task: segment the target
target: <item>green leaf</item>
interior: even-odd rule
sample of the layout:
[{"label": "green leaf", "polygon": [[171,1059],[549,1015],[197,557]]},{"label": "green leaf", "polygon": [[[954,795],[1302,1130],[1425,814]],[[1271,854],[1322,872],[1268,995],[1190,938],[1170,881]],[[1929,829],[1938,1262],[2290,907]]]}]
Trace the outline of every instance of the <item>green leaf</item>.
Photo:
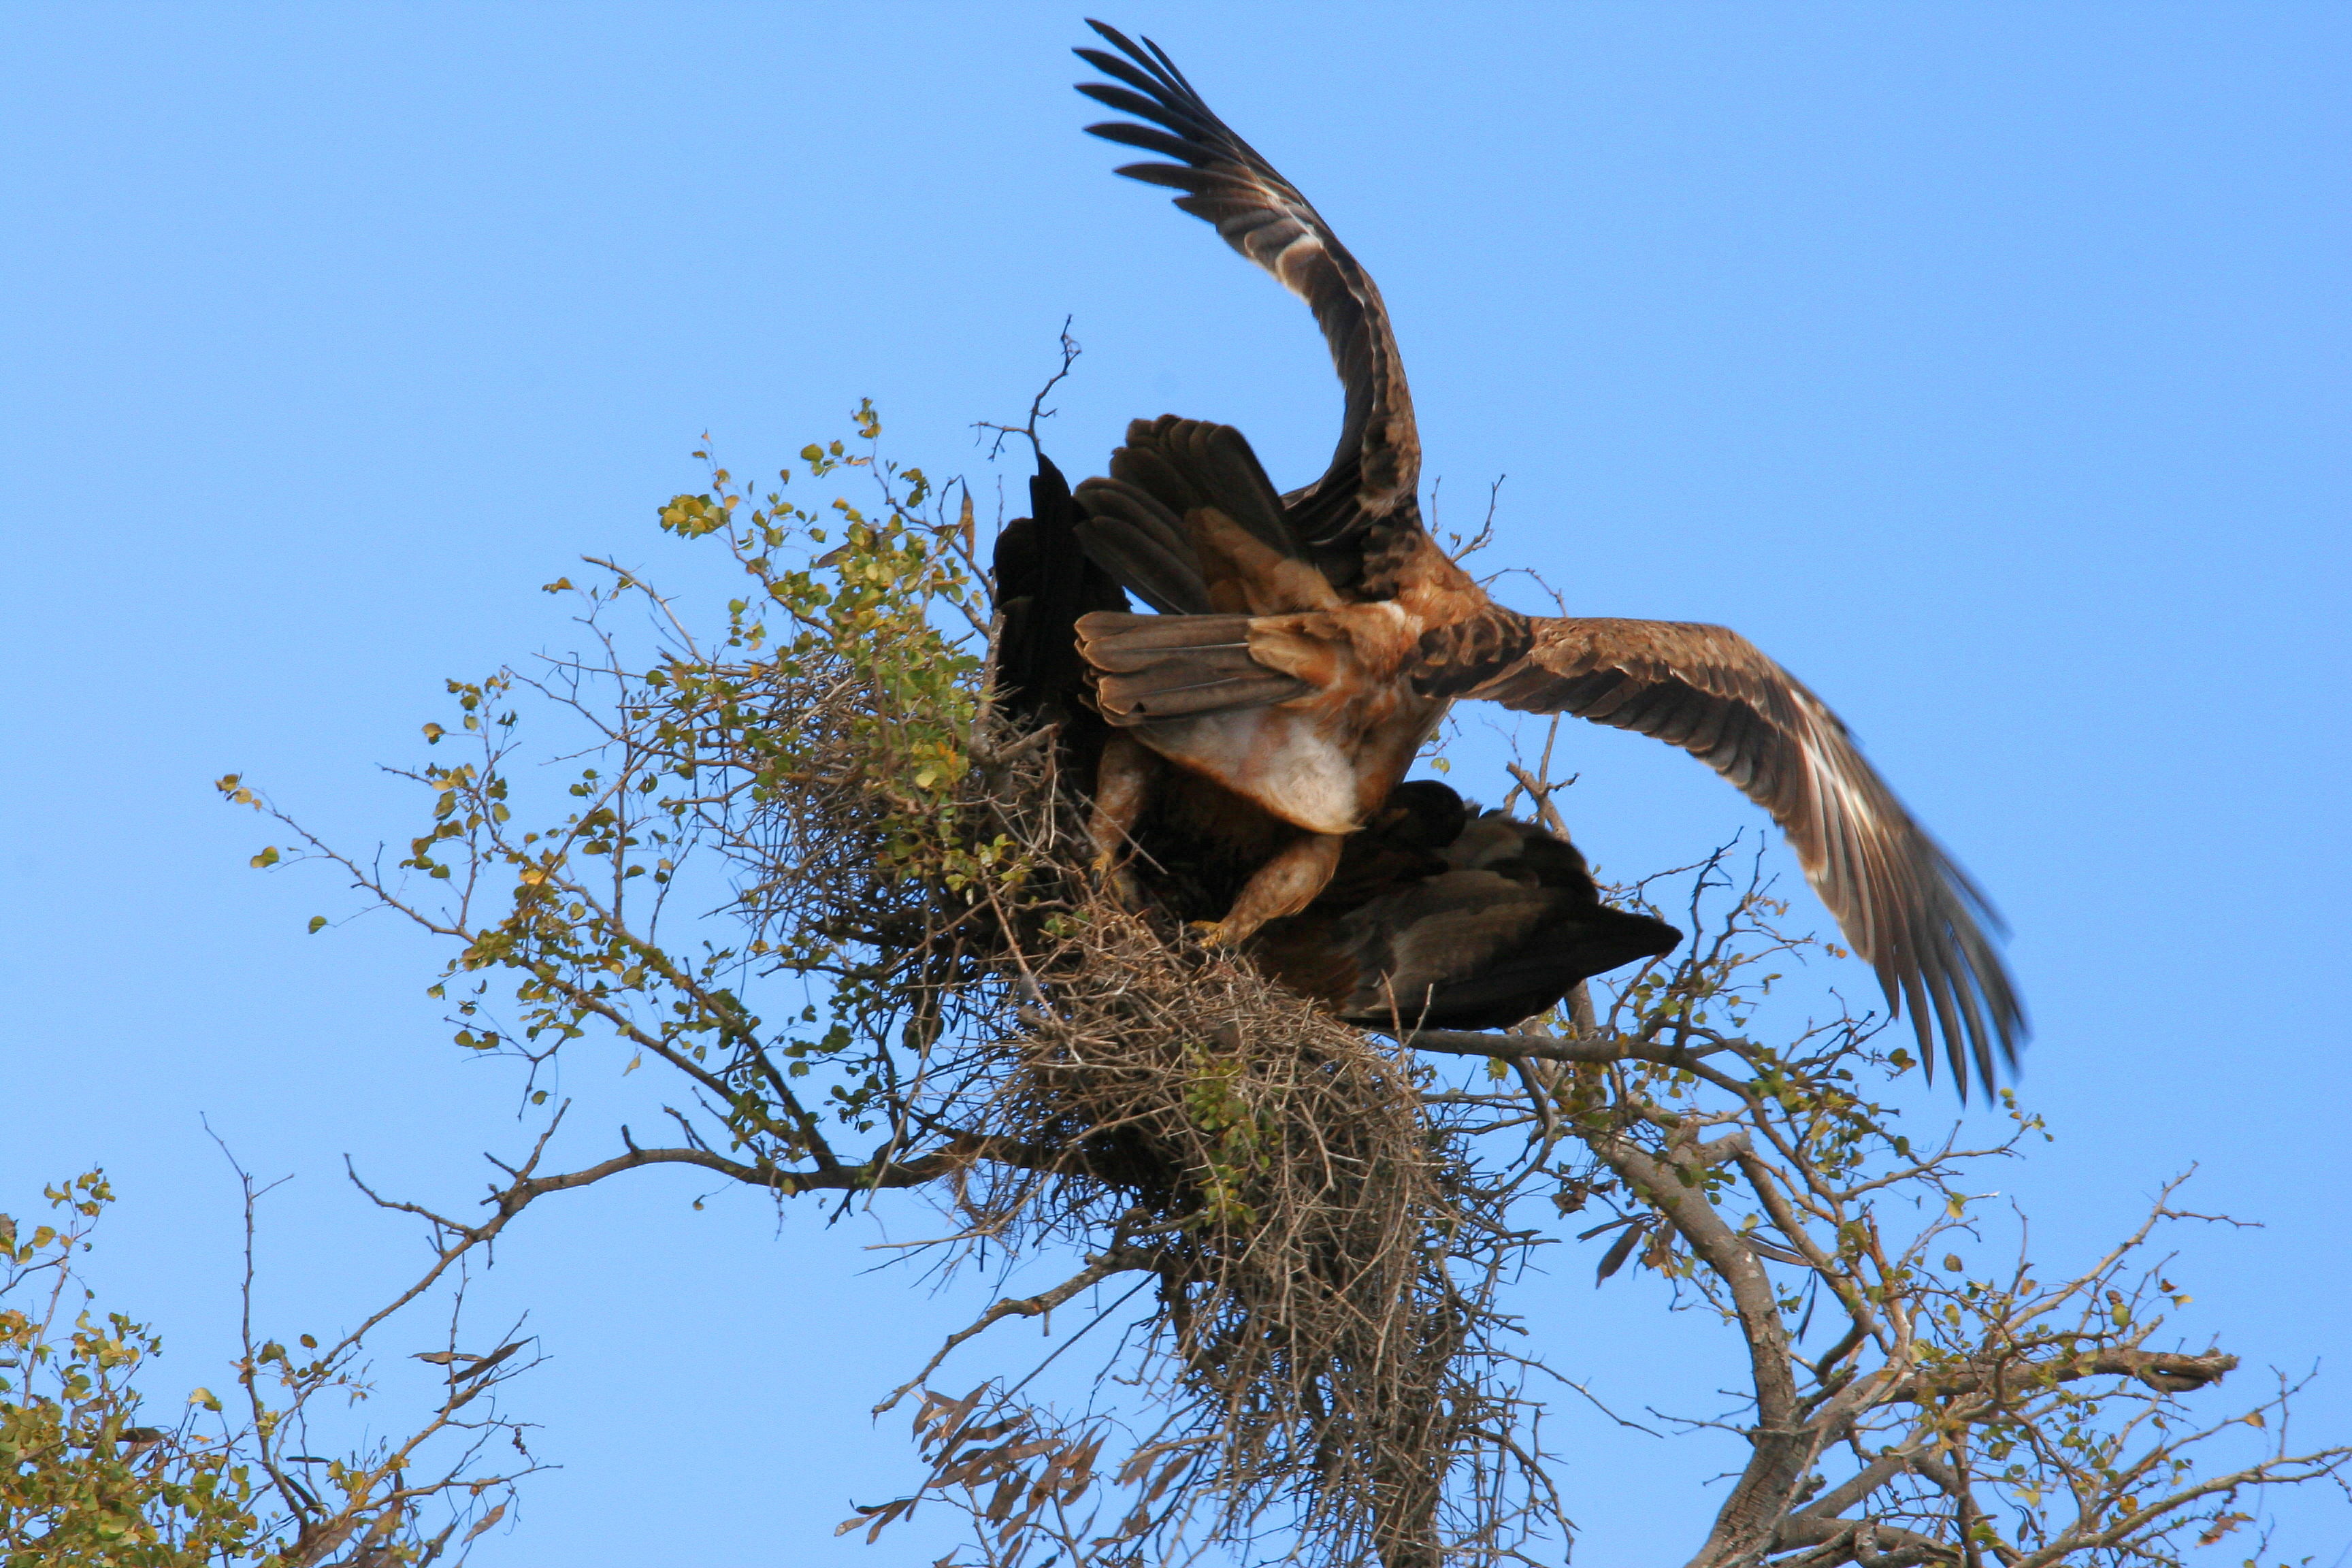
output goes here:
[{"label": "green leaf", "polygon": [[308,923],[307,930],[309,933],[314,934],[326,927],[329,922],[326,916],[321,915],[312,917]]}]

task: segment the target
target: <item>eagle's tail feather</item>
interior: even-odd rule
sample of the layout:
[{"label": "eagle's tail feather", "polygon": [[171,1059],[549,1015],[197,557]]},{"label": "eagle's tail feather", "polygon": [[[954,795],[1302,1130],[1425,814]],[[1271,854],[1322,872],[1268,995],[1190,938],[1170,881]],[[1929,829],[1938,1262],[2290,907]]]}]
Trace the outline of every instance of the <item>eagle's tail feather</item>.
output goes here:
[{"label": "eagle's tail feather", "polygon": [[1108,720],[1121,725],[1262,707],[1307,694],[1313,689],[1307,682],[1266,669],[1249,656],[1247,637],[1250,616],[1209,615],[1143,616],[1100,613],[1081,617],[1077,626],[1081,652],[1097,672],[1097,706]]}]

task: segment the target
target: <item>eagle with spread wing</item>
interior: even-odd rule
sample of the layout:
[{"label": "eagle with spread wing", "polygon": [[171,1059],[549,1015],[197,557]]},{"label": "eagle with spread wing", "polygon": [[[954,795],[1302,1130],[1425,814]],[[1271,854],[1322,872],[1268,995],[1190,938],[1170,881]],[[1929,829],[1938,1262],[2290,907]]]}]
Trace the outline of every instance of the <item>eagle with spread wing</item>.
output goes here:
[{"label": "eagle with spread wing", "polygon": [[[1425,779],[1400,784],[1358,831],[1344,837],[1334,874],[1302,912],[1266,921],[1244,945],[1259,970],[1347,1021],[1406,1035],[1422,1028],[1479,1029],[1508,1026],[1549,1011],[1589,977],[1674,950],[1682,934],[1663,920],[1607,906],[1582,855],[1565,836],[1497,811],[1477,812],[1446,784]],[[1075,623],[1087,613],[1125,608],[1124,592],[1078,548],[1076,507],[1058,470],[1041,452],[1030,489],[1033,515],[1011,521],[997,540],[992,574],[1000,618],[994,689],[1006,714],[1033,726],[1051,726],[1066,778],[1088,776],[1109,733],[1095,709],[1076,646]],[[1294,828],[1196,773],[1180,772],[1163,782],[1152,814],[1136,826],[1137,859],[1127,884],[1176,916],[1228,907],[1239,885]]]},{"label": "eagle with spread wing", "polygon": [[1986,929],[1999,924],[1981,891],[1902,806],[1821,699],[1735,632],[1713,625],[1525,615],[1496,603],[1431,539],[1418,510],[1419,447],[1410,393],[1388,317],[1374,281],[1297,189],[1216,116],[1162,50],[1090,23],[1113,49],[1075,51],[1107,77],[1078,90],[1127,117],[1089,131],[1154,156],[1118,172],[1177,192],[1173,199],[1310,305],[1345,390],[1343,426],[1328,468],[1303,489],[1278,493],[1237,430],[1171,416],[1132,425],[1107,475],[1078,487],[1079,536],[1092,561],[1160,614],[1096,611],[1077,622],[1079,651],[1095,678],[1096,708],[1114,729],[1100,762],[1096,839],[1109,854],[1148,805],[1157,775],[1172,766],[1286,825],[1294,836],[1269,855],[1212,934],[1234,942],[1311,906],[1339,864],[1341,844],[1385,803],[1452,700],[1467,697],[1633,730],[1681,747],[1709,764],[1771,814],[1854,951],[1874,967],[1895,1013],[1908,1009],[1925,1053],[1938,1034],[1963,1096],[1971,1067],[1990,1089],[1996,1050],[2012,1063],[2027,1030],[2016,993]]}]

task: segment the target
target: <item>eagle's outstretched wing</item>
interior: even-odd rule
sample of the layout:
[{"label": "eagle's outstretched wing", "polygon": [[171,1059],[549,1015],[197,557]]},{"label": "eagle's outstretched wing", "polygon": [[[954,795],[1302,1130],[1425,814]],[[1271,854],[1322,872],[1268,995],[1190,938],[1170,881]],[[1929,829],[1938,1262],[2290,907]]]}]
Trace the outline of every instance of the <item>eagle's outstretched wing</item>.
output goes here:
[{"label": "eagle's outstretched wing", "polygon": [[1441,658],[1421,679],[1440,689],[1527,711],[1570,714],[1664,740],[1702,759],[1769,812],[1795,848],[1808,877],[1858,954],[1871,963],[1896,1011],[1907,1004],[1924,1053],[1939,1031],[1960,1091],[1967,1094],[1969,1058],[1987,1090],[1992,1087],[1994,1047],[2012,1064],[2028,1030],[2013,985],[1985,929],[2001,926],[1980,889],[1917,824],[1854,746],[1843,723],[1813,693],[1738,634],[1721,626],[1671,622],[1566,617],[1528,619],[1524,653],[1502,664]]},{"label": "eagle's outstretched wing", "polygon": [[1415,493],[1421,456],[1411,398],[1387,312],[1374,282],[1301,194],[1210,110],[1163,51],[1147,38],[1140,46],[1103,23],[1088,24],[1119,53],[1083,47],[1074,52],[1118,83],[1085,83],[1078,89],[1108,107],[1149,123],[1107,122],[1087,128],[1094,134],[1175,161],[1124,165],[1118,174],[1178,190],[1175,205],[1213,224],[1228,242],[1308,303],[1322,331],[1346,393],[1343,427],[1328,470],[1313,484],[1286,497],[1288,521],[1337,584],[1344,586],[1357,576],[1356,557],[1391,542],[1377,537],[1401,526],[1421,533]]}]

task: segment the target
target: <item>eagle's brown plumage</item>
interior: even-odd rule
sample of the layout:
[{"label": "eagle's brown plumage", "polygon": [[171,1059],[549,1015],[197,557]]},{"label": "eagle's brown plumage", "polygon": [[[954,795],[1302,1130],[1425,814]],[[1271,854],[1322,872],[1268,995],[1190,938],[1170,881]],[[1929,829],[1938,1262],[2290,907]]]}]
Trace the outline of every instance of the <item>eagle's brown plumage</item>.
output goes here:
[{"label": "eagle's brown plumage", "polygon": [[[1094,23],[1118,52],[1076,51],[1112,79],[1079,90],[1137,121],[1091,126],[1094,133],[1172,161],[1126,165],[1119,173],[1160,185],[1313,308],[1346,393],[1342,436],[1327,472],[1305,489],[1277,495],[1237,431],[1171,416],[1133,425],[1107,477],[1079,486],[1080,537],[1092,558],[1161,615],[1090,614],[1077,624],[1103,716],[1150,752],[1318,837],[1351,833],[1386,799],[1451,700],[1470,696],[1538,713],[1568,713],[1662,738],[1699,756],[1773,816],[1854,950],[1874,966],[1894,1008],[1908,1005],[1924,1050],[1937,1033],[1964,1095],[1970,1064],[1989,1089],[1996,1049],[2012,1061],[2027,1030],[2014,988],[1985,929],[1999,924],[1979,890],[1901,806],[1820,699],[1736,633],[1712,625],[1525,616],[1496,604],[1428,537],[1417,507],[1419,445],[1395,340],[1377,288],[1303,195],[1211,111],[1162,51]],[[1245,891],[1223,934],[1234,939],[1304,906],[1337,862],[1336,847],[1269,868],[1266,888]],[[1138,777],[1133,747],[1106,762]]]}]

